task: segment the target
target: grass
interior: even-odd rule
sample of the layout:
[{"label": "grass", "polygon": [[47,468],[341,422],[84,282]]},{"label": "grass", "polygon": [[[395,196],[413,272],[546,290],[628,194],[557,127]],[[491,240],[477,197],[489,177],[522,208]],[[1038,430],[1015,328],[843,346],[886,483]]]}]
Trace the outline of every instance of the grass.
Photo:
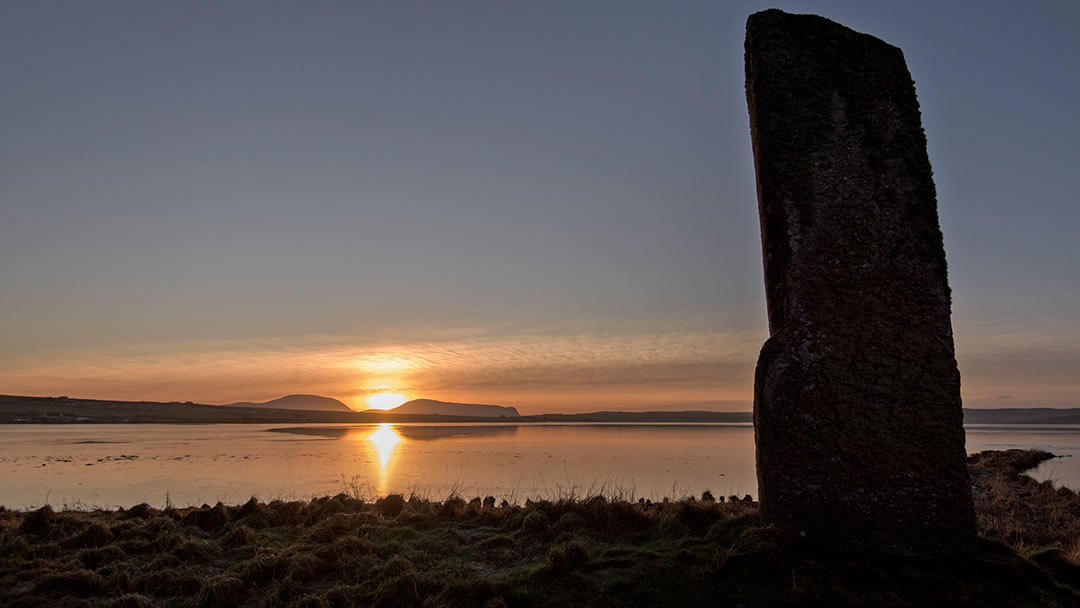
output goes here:
[{"label": "grass", "polygon": [[1080,569],[1077,565],[1078,498],[1071,492],[1018,474],[1047,456],[1043,453],[1011,451],[979,454],[971,463],[982,537],[975,553],[936,559],[911,559],[885,555],[817,553],[783,547],[770,528],[761,525],[756,503],[703,496],[654,503],[598,496],[526,501],[526,505],[496,504],[494,499],[451,497],[442,501],[393,494],[373,501],[346,494],[307,501],[278,501],[159,510],[142,504],[127,510],[55,511],[48,507],[29,512],[0,510],[0,602],[1,606],[178,607],[240,606],[263,607],[545,606],[832,605],[1080,606]]},{"label": "grass", "polygon": [[1070,488],[1059,486],[1048,480],[1040,482],[1022,473],[1053,457],[1047,452],[1028,450],[1009,450],[976,454],[969,458],[969,466],[975,487],[974,495],[981,534],[1007,543],[1025,555],[1050,549],[1062,553],[1075,563],[1080,563],[1080,495]]}]

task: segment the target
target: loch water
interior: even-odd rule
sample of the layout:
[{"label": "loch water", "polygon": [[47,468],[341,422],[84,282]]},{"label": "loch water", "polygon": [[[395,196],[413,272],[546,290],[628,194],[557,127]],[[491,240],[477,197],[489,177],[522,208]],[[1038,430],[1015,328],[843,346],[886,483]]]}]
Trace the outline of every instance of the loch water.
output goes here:
[{"label": "loch water", "polygon": [[[21,510],[47,504],[80,508],[130,506],[144,502],[159,507],[242,502],[254,495],[261,500],[302,499],[343,492],[370,498],[396,492],[441,500],[453,492],[464,497],[489,496],[520,503],[529,498],[555,498],[601,494],[611,497],[659,499],[698,495],[707,490],[718,496],[756,494],[753,430],[751,424],[556,424],[208,425],[0,425],[0,505]],[[1038,481],[1048,479],[1078,489],[1080,486],[1080,425],[977,425],[967,427],[967,451],[1039,447],[1062,457],[1047,462],[1031,473]]]}]

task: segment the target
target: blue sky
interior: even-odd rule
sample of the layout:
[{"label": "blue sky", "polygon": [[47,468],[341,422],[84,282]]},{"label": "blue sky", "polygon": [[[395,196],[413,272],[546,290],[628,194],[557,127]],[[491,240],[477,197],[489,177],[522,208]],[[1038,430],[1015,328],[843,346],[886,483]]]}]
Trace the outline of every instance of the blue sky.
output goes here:
[{"label": "blue sky", "polygon": [[[373,391],[517,405],[528,411],[647,407],[747,409],[754,358],[766,327],[753,166],[743,83],[743,31],[747,14],[770,6],[822,15],[902,47],[917,86],[934,170],[954,298],[954,325],[967,405],[1075,405],[1080,351],[1078,213],[1072,180],[1078,161],[1077,3],[935,2],[589,2],[210,3],[68,2],[6,3],[0,7],[0,168],[0,302],[0,393],[211,401],[271,398],[287,392],[320,392],[358,404]],[[394,378],[376,375],[362,363],[381,358],[402,362]]]}]

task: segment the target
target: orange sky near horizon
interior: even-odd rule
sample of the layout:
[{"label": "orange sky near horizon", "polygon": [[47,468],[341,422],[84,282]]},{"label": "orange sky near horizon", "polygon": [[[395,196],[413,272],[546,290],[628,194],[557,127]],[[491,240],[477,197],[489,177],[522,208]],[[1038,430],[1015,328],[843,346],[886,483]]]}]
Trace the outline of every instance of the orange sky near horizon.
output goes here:
[{"label": "orange sky near horizon", "polygon": [[[452,332],[438,339],[393,344],[314,336],[292,341],[160,344],[75,351],[56,357],[0,360],[0,393],[38,396],[65,395],[84,398],[222,403],[269,400],[288,394],[305,393],[337,398],[356,410],[394,407],[407,399],[422,398],[513,406],[524,414],[617,410],[688,410],[745,411],[751,409],[754,365],[765,331],[737,332],[674,332],[595,334],[492,335],[469,331]],[[1048,327],[1022,333],[1003,333],[991,338],[957,338],[966,407],[1073,406],[1080,384],[1071,373],[1079,356],[1060,336],[1069,335]]]},{"label": "orange sky near horizon", "polygon": [[758,336],[672,333],[629,336],[519,336],[493,339],[481,337],[378,346],[342,344],[340,340],[283,349],[280,344],[178,345],[73,353],[50,360],[25,361],[0,369],[0,393],[77,396],[87,398],[206,402],[263,401],[294,393],[308,393],[337,398],[356,410],[392,407],[402,399],[431,398],[450,401],[490,403],[513,406],[530,413],[586,411],[600,409],[748,409],[749,403],[743,396],[750,381]]}]

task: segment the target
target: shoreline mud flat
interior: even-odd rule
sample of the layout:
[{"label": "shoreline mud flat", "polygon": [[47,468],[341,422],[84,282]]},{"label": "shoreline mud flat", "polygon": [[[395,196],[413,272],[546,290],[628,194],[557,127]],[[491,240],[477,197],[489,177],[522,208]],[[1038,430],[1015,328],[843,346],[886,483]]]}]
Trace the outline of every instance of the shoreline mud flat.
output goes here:
[{"label": "shoreline mud flat", "polygon": [[453,497],[441,502],[392,494],[370,502],[344,494],[312,500],[157,509],[142,504],[126,510],[70,511],[0,509],[0,605],[15,607],[42,606],[589,606],[685,605],[689,602],[736,605],[955,605],[1080,606],[1080,498],[1071,490],[1021,474],[1053,455],[1029,449],[979,453],[969,458],[980,529],[979,545],[973,553],[936,558],[839,553],[781,544],[773,530],[760,524],[756,502],[706,495],[677,501],[627,502],[600,495],[581,499],[527,501],[525,505],[496,504],[495,499]]}]

